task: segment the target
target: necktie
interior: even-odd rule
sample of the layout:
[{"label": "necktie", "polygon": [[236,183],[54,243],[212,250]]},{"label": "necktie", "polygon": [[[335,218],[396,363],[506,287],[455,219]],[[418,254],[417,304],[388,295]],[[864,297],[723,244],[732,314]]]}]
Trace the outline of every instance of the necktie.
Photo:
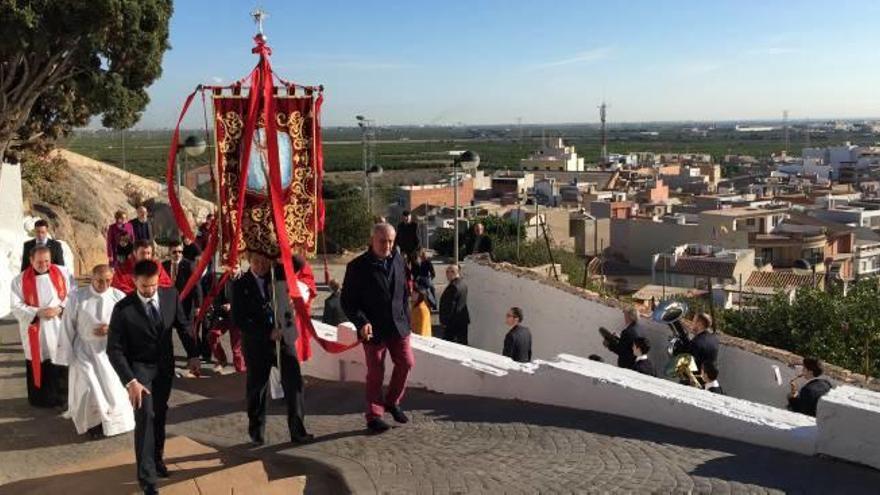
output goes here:
[{"label": "necktie", "polygon": [[172,270],[171,279],[176,285],[177,279],[178,267],[179,263],[177,262],[172,262]]},{"label": "necktie", "polygon": [[161,323],[161,317],[157,308],[153,300],[149,300],[147,304],[148,312],[149,315],[154,327],[160,327]]}]

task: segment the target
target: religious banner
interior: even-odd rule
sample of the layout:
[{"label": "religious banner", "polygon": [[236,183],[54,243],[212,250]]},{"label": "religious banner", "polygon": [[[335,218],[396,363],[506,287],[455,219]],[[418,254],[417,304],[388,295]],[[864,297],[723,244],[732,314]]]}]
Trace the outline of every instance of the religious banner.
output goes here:
[{"label": "religious banner", "polygon": [[[236,95],[214,96],[214,115],[217,149],[218,176],[221,202],[219,214],[222,242],[221,253],[255,252],[277,259],[280,254],[278,239],[272,219],[272,203],[269,197],[269,163],[265,124],[262,110],[253,135],[246,177],[241,176],[243,132],[248,114],[249,99]],[[315,252],[319,223],[319,178],[315,149],[314,99],[310,97],[290,97],[275,97],[274,112],[282,193],[280,200],[288,242],[293,250],[311,253]],[[241,227],[236,238],[237,213],[240,205],[238,192],[242,181],[246,183]]]}]

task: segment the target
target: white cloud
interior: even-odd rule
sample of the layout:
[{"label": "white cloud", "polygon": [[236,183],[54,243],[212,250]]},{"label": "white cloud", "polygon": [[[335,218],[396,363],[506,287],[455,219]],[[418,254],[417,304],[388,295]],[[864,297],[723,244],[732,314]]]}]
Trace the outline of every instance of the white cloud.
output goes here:
[{"label": "white cloud", "polygon": [[612,47],[606,46],[604,47],[600,47],[578,53],[567,58],[548,62],[535,64],[529,67],[532,69],[537,69],[555,67],[575,64],[595,62],[609,58],[612,51]]},{"label": "white cloud", "polygon": [[698,61],[687,63],[681,66],[680,71],[681,72],[687,75],[698,75],[710,73],[721,69],[724,65],[723,63],[714,61]]},{"label": "white cloud", "polygon": [[219,76],[212,76],[211,79],[213,83],[218,84],[223,83],[225,79]]}]

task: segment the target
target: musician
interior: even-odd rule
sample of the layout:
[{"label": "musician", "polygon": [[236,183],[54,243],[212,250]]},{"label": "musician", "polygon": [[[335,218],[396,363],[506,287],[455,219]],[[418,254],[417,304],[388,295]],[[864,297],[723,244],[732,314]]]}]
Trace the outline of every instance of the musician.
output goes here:
[{"label": "musician", "polygon": [[635,357],[633,369],[637,372],[651,376],[657,376],[655,368],[648,356],[648,352],[650,351],[650,344],[647,338],[643,337],[638,337],[633,341],[632,350]]},{"label": "musician", "polygon": [[[270,373],[277,361],[276,342],[283,339],[282,330],[276,327],[272,293],[271,275],[273,260],[252,252],[249,257],[250,270],[234,282],[231,309],[233,322],[241,330],[245,362],[247,370],[246,387],[247,411],[249,422],[248,431],[251,441],[256,445],[264,445]],[[314,437],[307,432],[304,423],[303,384],[299,363],[295,354],[285,351],[280,354],[280,366],[281,382],[287,404],[287,420],[291,441],[295,443],[309,443]]]},{"label": "musician", "polygon": [[[790,382],[791,390],[788,399],[788,405],[790,410],[815,417],[819,399],[830,391],[833,386],[830,381],[822,376],[824,372],[823,365],[819,359],[812,357],[805,357],[803,360],[803,371]],[[801,377],[808,380],[801,388],[799,392],[797,389],[796,381]]]},{"label": "musician", "polygon": [[701,371],[704,364],[709,362],[714,363],[717,361],[719,346],[719,342],[714,332],[710,330],[712,325],[712,319],[707,313],[700,313],[696,317],[691,329],[693,336],[690,340],[687,347],[687,352],[692,355],[698,371]]},{"label": "musician", "polygon": [[623,314],[625,327],[620,333],[618,338],[607,338],[603,343],[608,349],[618,355],[618,366],[622,368],[634,369],[635,361],[635,356],[633,352],[633,344],[636,339],[642,336],[639,324],[639,314],[637,309],[632,306],[627,306],[623,308]]},{"label": "musician", "polygon": [[705,362],[701,371],[701,377],[703,384],[703,389],[707,390],[712,393],[724,395],[723,390],[718,381],[719,370],[714,362]]}]

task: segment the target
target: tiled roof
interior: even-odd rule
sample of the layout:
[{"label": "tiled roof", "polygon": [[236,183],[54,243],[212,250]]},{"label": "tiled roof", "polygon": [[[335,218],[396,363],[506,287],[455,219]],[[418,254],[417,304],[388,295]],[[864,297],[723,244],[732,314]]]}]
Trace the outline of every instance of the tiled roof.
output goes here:
[{"label": "tiled roof", "polygon": [[788,271],[755,271],[750,274],[744,286],[758,287],[779,288],[802,287],[815,286],[816,278],[821,275],[807,274],[800,274]]},{"label": "tiled roof", "polygon": [[[686,257],[679,257],[675,264],[670,264],[667,268],[669,272],[686,275],[700,276],[722,278],[732,278],[736,265],[736,261],[729,259],[723,259],[708,257]],[[658,265],[658,269],[663,270],[663,263],[669,263],[669,259],[665,257],[660,259]]]}]

